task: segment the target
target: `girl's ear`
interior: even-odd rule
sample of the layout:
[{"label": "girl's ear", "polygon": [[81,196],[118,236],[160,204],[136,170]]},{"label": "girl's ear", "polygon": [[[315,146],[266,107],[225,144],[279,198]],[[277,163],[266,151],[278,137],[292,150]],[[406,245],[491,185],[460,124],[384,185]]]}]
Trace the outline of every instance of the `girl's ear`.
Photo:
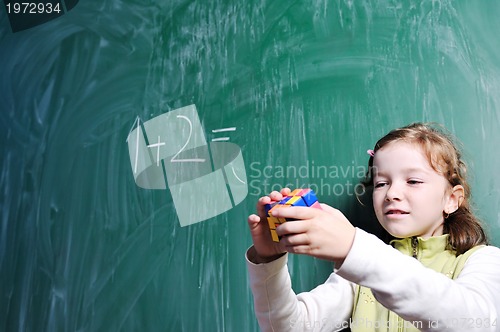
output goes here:
[{"label": "girl's ear", "polygon": [[446,214],[450,214],[456,211],[460,207],[464,200],[464,189],[462,185],[457,185],[452,188],[450,193],[448,197],[448,200],[445,206],[444,211]]}]

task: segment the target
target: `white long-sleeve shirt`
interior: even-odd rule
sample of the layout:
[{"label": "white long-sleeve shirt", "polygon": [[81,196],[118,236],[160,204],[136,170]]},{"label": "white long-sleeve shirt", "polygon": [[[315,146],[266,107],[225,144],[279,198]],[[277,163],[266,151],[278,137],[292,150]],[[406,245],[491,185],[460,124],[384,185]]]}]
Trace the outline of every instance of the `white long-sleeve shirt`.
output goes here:
[{"label": "white long-sleeve shirt", "polygon": [[376,237],[358,228],[354,240],[351,250],[340,268],[332,273],[325,283],[308,292],[297,294],[292,290],[291,282],[287,267],[287,255],[267,264],[253,264],[247,252],[247,262],[254,299],[255,312],[262,331],[339,331],[348,326],[361,331],[377,331],[376,324],[355,320],[351,320],[357,285],[366,287],[378,302],[407,321],[417,321],[422,323],[416,326],[423,331],[500,331],[500,249],[492,246],[485,246],[477,249],[466,261],[460,274],[454,279],[427,266],[432,265],[433,254],[429,255],[425,249],[420,253],[421,257],[417,260],[384,243]]}]

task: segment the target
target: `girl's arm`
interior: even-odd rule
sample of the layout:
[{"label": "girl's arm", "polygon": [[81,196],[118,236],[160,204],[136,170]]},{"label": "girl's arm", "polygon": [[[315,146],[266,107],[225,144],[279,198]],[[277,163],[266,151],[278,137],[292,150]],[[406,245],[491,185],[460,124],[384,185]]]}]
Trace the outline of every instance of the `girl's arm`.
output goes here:
[{"label": "girl's arm", "polygon": [[[278,201],[291,191],[286,187],[280,192],[275,191],[266,196],[260,198],[257,203],[257,215],[253,214],[247,218],[253,245],[247,252],[247,264],[250,276],[251,287],[254,297],[254,308],[262,331],[337,331],[347,327],[346,323],[351,315],[353,303],[354,285],[333,273],[325,284],[319,286],[314,290],[296,295],[292,289],[291,282],[287,267],[287,242],[285,238],[278,243],[272,241],[264,205]],[[309,211],[314,210],[324,217],[331,214],[320,210],[307,208],[293,207],[299,211]],[[281,225],[280,228],[287,224],[294,224],[300,221],[295,221]],[[353,234],[355,229],[349,224]],[[343,240],[347,237],[338,234]]]},{"label": "girl's arm", "polygon": [[442,330],[455,331],[500,331],[500,254],[500,249],[493,247],[480,248],[470,256],[458,278],[453,280],[442,274],[425,267],[415,259],[405,255],[384,243],[376,237],[357,228],[352,248],[337,273],[346,279],[369,288],[380,303],[395,312],[407,321],[423,321],[424,330],[438,331]]},{"label": "girl's arm", "polygon": [[348,321],[352,311],[354,292],[355,285],[333,273],[325,283],[308,292],[301,293],[297,295],[293,292],[289,273],[287,267],[287,254],[269,263],[263,264],[252,264],[252,257],[255,253],[252,246],[247,253],[247,263],[250,279],[250,283],[254,298],[254,307],[261,331],[339,331],[348,326]]}]

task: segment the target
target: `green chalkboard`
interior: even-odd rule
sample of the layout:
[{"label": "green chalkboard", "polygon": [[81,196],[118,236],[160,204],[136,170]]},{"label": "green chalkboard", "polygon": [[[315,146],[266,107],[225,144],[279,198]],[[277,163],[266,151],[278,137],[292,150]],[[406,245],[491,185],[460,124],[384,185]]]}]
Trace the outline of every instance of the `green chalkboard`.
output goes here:
[{"label": "green chalkboard", "polygon": [[[500,2],[493,0],[269,1],[85,0],[65,2],[65,12],[38,24],[11,26],[6,0],[0,11],[0,208],[0,331],[258,331],[243,254],[251,243],[246,221],[260,195],[285,185],[314,187],[320,200],[343,210],[355,224],[375,232],[378,226],[368,206],[360,206],[353,193],[369,159],[365,152],[388,130],[416,121],[434,121],[446,125],[462,142],[470,166],[476,212],[487,225],[492,242],[500,246],[500,180],[498,176],[500,134],[500,38]],[[329,263],[305,257],[291,257],[290,270],[296,291],[308,290],[324,280],[333,268]],[[207,163],[186,169],[165,158],[139,185],[134,166],[155,167],[157,150],[175,143],[177,151],[199,151]],[[176,127],[159,139],[155,119],[188,124],[192,127]],[[188,191],[171,189],[192,179],[194,173],[211,179],[191,186]],[[191,105],[197,110],[190,119],[165,115]],[[190,149],[181,145],[186,134],[198,136]],[[144,154],[134,157],[138,145]]]}]

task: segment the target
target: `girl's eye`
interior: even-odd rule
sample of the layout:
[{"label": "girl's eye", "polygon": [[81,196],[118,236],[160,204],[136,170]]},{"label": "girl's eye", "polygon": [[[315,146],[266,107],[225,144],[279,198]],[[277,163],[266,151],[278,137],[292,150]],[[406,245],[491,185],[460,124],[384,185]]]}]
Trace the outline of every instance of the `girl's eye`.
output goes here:
[{"label": "girl's eye", "polygon": [[384,186],[385,185],[387,184],[384,182],[378,182],[375,184],[375,188],[380,188]]},{"label": "girl's eye", "polygon": [[411,185],[415,185],[423,183],[422,181],[416,180],[408,180],[407,183]]}]

